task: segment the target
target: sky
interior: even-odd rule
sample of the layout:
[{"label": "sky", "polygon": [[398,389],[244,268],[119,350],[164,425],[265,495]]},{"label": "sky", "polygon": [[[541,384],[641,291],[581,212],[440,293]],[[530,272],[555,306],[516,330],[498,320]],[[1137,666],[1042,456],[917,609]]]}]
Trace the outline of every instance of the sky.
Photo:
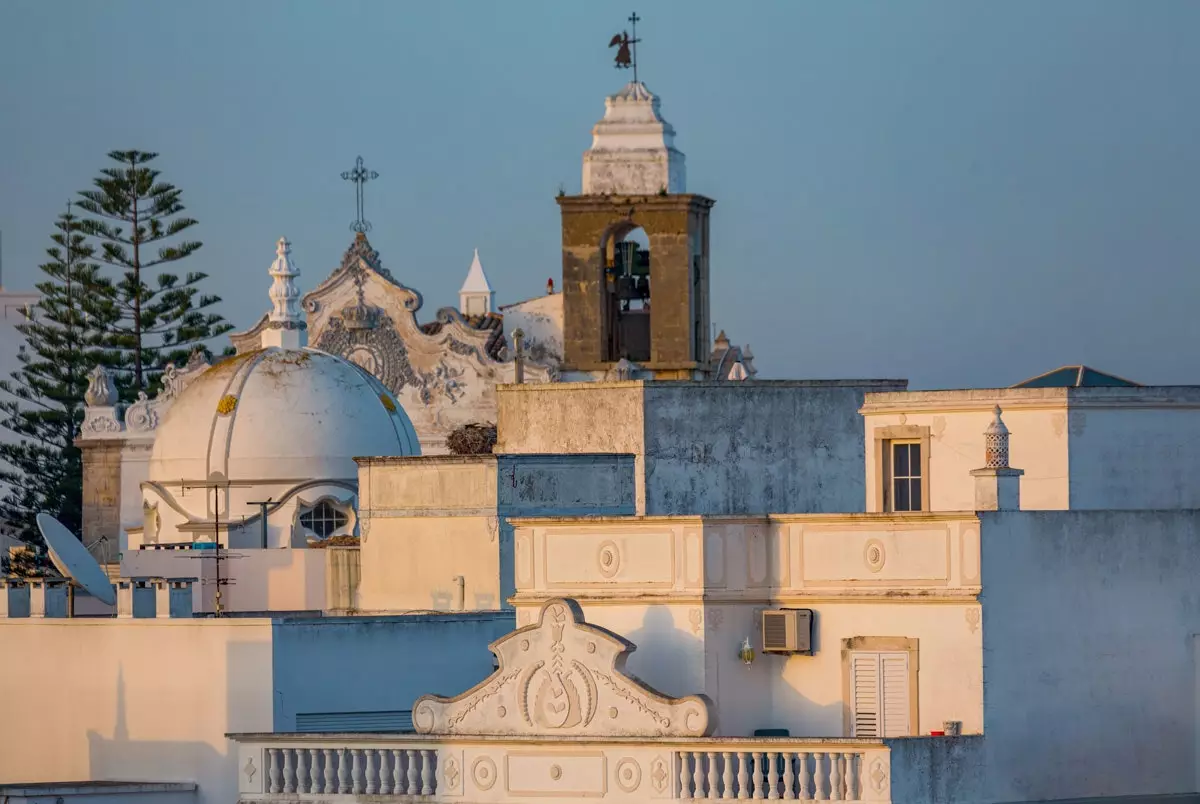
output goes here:
[{"label": "sky", "polygon": [[[713,318],[735,343],[750,343],[762,378],[907,378],[914,388],[1003,387],[1060,365],[1081,362],[1147,384],[1200,384],[1200,158],[1199,49],[1200,4],[1189,0],[921,0],[856,2],[656,0],[639,4],[639,76],[657,96],[687,158],[688,190],[717,199],[711,219]],[[614,69],[608,40],[627,25],[629,2],[208,0],[201,2],[3,0],[0,4],[0,225],[5,289],[26,291],[35,281],[56,217],[119,148],[156,151],[164,179],[179,186],[203,248],[183,265],[210,274],[206,289],[223,297],[220,311],[241,330],[267,310],[268,269],[278,237],[289,237],[305,291],[335,270],[352,237],[354,188],[339,177],[359,155],[381,176],[365,188],[371,242],[395,277],[424,294],[423,321],[456,298],[476,247],[502,304],[537,295],[561,272],[557,189],[579,192],[581,159],[604,101],[631,77]]]}]

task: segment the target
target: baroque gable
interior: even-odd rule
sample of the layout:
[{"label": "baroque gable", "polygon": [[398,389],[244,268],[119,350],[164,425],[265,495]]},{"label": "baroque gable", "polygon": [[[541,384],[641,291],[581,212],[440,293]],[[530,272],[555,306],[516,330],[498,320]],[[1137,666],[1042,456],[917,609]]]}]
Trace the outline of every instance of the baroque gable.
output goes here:
[{"label": "baroque gable", "polygon": [[[398,281],[386,270],[365,236],[359,233],[345,254],[340,267],[302,300],[312,347],[348,359],[378,377],[401,403],[417,431],[424,453],[444,450],[445,439],[456,427],[473,422],[495,421],[495,385],[515,380],[515,367],[505,348],[503,329],[498,318],[489,327],[477,326],[451,307],[438,310],[435,320],[422,325],[416,318],[424,303],[420,293]],[[265,317],[253,329],[232,338],[239,351],[258,348],[258,338],[267,323]],[[552,370],[527,359],[524,374],[527,382],[548,382],[556,378]]]},{"label": "baroque gable", "polygon": [[568,736],[695,737],[711,735],[715,725],[709,700],[703,694],[673,699],[657,692],[624,671],[625,660],[636,646],[611,631],[585,622],[577,602],[569,599],[552,599],[543,605],[537,622],[506,635],[489,646],[500,663],[493,675],[467,692],[452,698],[425,695],[414,702],[413,721],[417,733],[443,735],[564,737]]}]

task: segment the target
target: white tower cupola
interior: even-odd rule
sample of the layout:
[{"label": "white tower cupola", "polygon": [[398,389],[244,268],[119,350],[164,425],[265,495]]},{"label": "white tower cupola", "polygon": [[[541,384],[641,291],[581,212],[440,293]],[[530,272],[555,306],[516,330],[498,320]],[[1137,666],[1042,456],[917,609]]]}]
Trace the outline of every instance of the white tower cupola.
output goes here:
[{"label": "white tower cupola", "polygon": [[460,312],[466,315],[483,315],[493,312],[494,306],[494,292],[484,271],[478,253],[478,249],[475,249],[474,256],[467,275],[459,292],[459,300]]},{"label": "white tower cupola", "polygon": [[644,83],[636,81],[628,84],[618,93],[607,98],[605,116],[593,127],[593,144],[583,155],[582,191],[583,195],[633,195],[686,194],[685,155],[674,147],[675,130],[661,116],[659,99],[648,90]]},{"label": "white tower cupola", "polygon": [[262,348],[277,347],[287,349],[300,349],[306,346],[307,336],[305,318],[299,306],[300,292],[293,280],[300,275],[290,259],[290,242],[285,238],[280,238],[277,243],[277,255],[268,272],[273,279],[269,293],[272,303],[266,326],[262,333]]}]

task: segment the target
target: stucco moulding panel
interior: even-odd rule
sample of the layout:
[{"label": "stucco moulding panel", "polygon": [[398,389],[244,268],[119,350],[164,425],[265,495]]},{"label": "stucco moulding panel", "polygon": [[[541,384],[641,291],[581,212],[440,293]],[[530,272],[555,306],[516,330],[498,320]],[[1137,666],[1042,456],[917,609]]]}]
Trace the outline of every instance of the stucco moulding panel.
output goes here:
[{"label": "stucco moulding panel", "polygon": [[557,597],[543,604],[536,622],[512,632],[489,646],[500,662],[492,676],[467,692],[452,698],[425,695],[414,702],[413,725],[420,734],[466,736],[612,737],[637,738],[708,736],[716,725],[708,698],[700,694],[677,699],[664,696],[624,671],[625,661],[636,645],[605,629],[586,623],[576,601]]},{"label": "stucco moulding panel", "polygon": [[952,548],[957,545],[957,540],[952,540],[950,525],[925,525],[906,528],[870,528],[846,526],[810,527],[802,529],[799,534],[800,576],[805,587],[873,585],[910,586],[948,586],[951,579]]}]

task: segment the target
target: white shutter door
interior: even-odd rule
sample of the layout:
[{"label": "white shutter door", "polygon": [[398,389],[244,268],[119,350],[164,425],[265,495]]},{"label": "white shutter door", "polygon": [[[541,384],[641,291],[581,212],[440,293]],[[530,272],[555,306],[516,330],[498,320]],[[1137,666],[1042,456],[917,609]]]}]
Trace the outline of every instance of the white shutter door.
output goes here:
[{"label": "white shutter door", "polygon": [[851,654],[851,687],[852,703],[851,737],[879,737],[881,724],[880,654],[856,652]]},{"label": "white shutter door", "polygon": [[910,703],[908,653],[883,653],[855,652],[851,654],[851,737],[897,737],[910,735],[909,710]]},{"label": "white shutter door", "polygon": [[882,715],[882,737],[901,737],[910,735],[909,726],[909,657],[907,653],[885,653],[880,655],[883,696]]}]

